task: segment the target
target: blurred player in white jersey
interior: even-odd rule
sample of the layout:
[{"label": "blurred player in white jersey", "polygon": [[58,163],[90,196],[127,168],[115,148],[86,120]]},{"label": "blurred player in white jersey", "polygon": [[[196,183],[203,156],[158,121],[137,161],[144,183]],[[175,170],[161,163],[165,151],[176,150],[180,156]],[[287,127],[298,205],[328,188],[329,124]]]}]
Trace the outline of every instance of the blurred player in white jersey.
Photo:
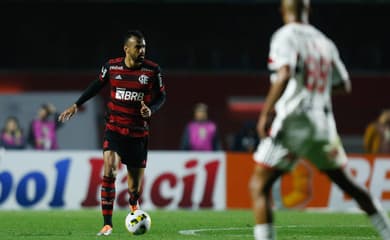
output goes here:
[{"label": "blurred player in white jersey", "polygon": [[[390,225],[387,215],[382,209],[379,202],[371,197],[367,191],[353,181],[343,168],[347,162],[347,158],[337,132],[332,110],[331,99],[332,91],[349,93],[352,89],[348,74],[341,60],[337,49],[333,42],[313,26],[308,23],[309,7],[309,0],[281,0],[281,7],[282,15],[285,25],[274,33],[271,40],[269,58],[269,69],[273,72],[271,76],[271,85],[262,111],[259,118],[257,128],[262,140],[253,156],[256,163],[250,185],[253,201],[253,210],[256,224],[254,228],[254,235],[256,240],[275,240],[276,236],[273,226],[272,205],[270,191],[274,182],[282,175],[292,169],[297,161],[302,158],[308,159],[323,172],[344,191],[355,199],[360,208],[367,214],[383,239],[390,239]],[[269,129],[268,125],[275,112],[275,116]]]}]

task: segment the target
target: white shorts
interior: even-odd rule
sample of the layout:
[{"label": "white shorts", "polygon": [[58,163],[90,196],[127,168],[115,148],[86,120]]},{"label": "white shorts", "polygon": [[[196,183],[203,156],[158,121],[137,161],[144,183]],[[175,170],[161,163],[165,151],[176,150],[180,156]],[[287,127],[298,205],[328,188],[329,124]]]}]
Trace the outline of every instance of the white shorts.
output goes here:
[{"label": "white shorts", "polygon": [[[305,159],[311,162],[321,170],[333,169],[343,167],[347,162],[347,158],[343,147],[336,131],[334,120],[332,115],[326,116],[324,114],[322,121],[318,121],[318,116],[316,117],[317,121],[310,120],[312,116],[306,117],[299,116],[293,118],[291,122],[282,125],[281,133],[276,137],[268,137],[262,140],[259,145],[253,156],[256,163],[272,168],[277,168],[281,170],[290,170],[296,164],[299,159]],[[322,123],[320,127],[317,123]]]}]

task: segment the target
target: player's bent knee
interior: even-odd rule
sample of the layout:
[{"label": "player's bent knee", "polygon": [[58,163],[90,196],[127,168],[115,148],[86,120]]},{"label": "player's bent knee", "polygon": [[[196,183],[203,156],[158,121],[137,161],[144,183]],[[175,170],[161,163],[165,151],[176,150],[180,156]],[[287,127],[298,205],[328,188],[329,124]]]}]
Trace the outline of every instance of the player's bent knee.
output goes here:
[{"label": "player's bent knee", "polygon": [[255,199],[259,196],[264,194],[266,191],[265,187],[266,185],[264,179],[263,179],[255,174],[254,174],[249,182],[249,188],[252,198]]},{"label": "player's bent knee", "polygon": [[118,170],[118,169],[117,165],[109,162],[105,162],[104,165],[104,175],[110,177],[116,177]]}]

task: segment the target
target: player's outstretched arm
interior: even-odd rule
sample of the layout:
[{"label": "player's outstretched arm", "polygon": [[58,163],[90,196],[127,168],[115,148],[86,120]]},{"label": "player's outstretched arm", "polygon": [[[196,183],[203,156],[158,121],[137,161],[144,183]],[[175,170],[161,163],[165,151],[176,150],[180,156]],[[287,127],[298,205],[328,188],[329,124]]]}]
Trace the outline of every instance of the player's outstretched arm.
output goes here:
[{"label": "player's outstretched arm", "polygon": [[76,113],[77,113],[78,107],[80,106],[93,97],[103,88],[106,83],[106,81],[101,81],[97,79],[91,83],[84,91],[77,101],[71,106],[65,110],[59,115],[58,120],[58,121],[63,122],[67,121],[68,120]]},{"label": "player's outstretched arm", "polygon": [[73,104],[73,105],[69,107],[60,114],[58,118],[58,121],[62,122],[62,123],[70,119],[73,115],[77,113],[78,109],[77,105],[75,104]]}]

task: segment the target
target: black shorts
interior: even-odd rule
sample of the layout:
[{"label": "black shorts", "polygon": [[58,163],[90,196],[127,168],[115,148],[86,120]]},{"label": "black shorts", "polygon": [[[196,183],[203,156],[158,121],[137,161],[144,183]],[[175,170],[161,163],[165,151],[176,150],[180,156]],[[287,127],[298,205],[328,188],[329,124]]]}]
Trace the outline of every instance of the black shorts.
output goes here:
[{"label": "black shorts", "polygon": [[146,168],[147,159],[148,141],[148,136],[142,137],[134,137],[124,136],[118,133],[112,131],[106,130],[104,134],[103,151],[110,150],[116,152],[121,158],[121,162],[129,167],[136,168]]}]

